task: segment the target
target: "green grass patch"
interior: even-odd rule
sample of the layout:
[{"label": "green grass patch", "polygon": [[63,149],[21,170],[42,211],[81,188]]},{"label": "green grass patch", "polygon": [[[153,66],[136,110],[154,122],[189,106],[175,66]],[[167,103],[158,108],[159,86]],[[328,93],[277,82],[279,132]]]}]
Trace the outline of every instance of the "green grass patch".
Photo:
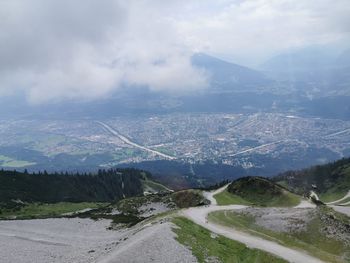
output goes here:
[{"label": "green grass patch", "polygon": [[214,263],[216,258],[218,262],[223,262],[248,263],[252,262],[257,263],[274,263],[287,262],[275,256],[260,250],[248,248],[243,244],[219,235],[212,235],[210,231],[196,224],[189,220],[182,217],[173,218],[173,222],[179,227],[172,230],[177,234],[177,240],[182,244],[188,247],[192,250],[193,255],[197,258],[200,263],[208,262],[207,259],[212,258]]},{"label": "green grass patch", "polygon": [[209,214],[209,220],[222,225],[235,228],[253,235],[276,242],[284,246],[303,250],[320,259],[329,262],[349,262],[344,258],[350,256],[347,252],[350,248],[343,243],[335,239],[327,237],[321,233],[322,224],[320,218],[316,217],[309,222],[305,231],[297,232],[278,232],[267,229],[260,226],[255,223],[255,219],[253,216],[232,211],[218,211]]},{"label": "green grass patch", "polygon": [[226,188],[226,190],[223,191],[213,196],[216,200],[218,205],[229,205],[233,204],[246,205],[251,205],[251,203],[245,200],[239,196],[234,194],[229,193]]},{"label": "green grass patch", "polygon": [[36,203],[24,204],[11,209],[7,208],[0,208],[0,218],[4,219],[9,218],[21,219],[40,218],[57,217],[67,213],[72,213],[86,209],[90,208],[93,209],[101,207],[105,205],[105,203],[96,203],[86,202],[78,203],[62,202],[50,204],[44,203]]}]

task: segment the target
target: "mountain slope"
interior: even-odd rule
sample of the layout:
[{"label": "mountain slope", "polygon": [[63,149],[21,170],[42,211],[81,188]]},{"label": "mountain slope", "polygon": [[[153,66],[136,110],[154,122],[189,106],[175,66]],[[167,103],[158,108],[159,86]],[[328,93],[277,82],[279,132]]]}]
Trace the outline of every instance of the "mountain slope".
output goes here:
[{"label": "mountain slope", "polygon": [[350,73],[349,75],[350,63],[350,51],[346,50],[337,56],[335,51],[326,48],[316,47],[312,47],[290,52],[282,53],[268,60],[260,66],[260,69],[264,71],[268,76],[276,80],[284,81],[291,84],[308,93],[317,93],[321,96],[338,95],[349,95]]},{"label": "mountain slope", "polygon": [[350,158],[346,158],[332,163],[316,166],[299,171],[291,171],[281,174],[274,178],[274,181],[281,183],[290,189],[301,194],[307,192],[313,188],[318,192],[322,201],[334,201],[344,196],[350,189]]},{"label": "mountain slope", "polygon": [[313,70],[318,70],[329,67],[333,63],[334,59],[334,55],[330,52],[326,50],[319,48],[313,47],[315,48],[308,48],[295,51],[282,53],[273,57],[262,64],[260,68],[266,71],[291,72],[291,74],[299,72],[303,72]]}]

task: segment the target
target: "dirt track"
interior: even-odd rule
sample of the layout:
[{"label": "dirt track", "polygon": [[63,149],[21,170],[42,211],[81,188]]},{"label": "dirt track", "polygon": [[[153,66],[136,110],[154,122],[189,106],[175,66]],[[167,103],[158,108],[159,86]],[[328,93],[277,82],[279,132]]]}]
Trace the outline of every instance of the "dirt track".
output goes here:
[{"label": "dirt track", "polygon": [[322,262],[322,261],[309,255],[304,252],[285,247],[274,242],[265,240],[261,238],[253,236],[243,232],[216,224],[207,221],[207,215],[211,212],[225,210],[234,210],[246,208],[248,206],[239,205],[217,206],[215,198],[213,196],[218,193],[226,189],[227,186],[225,186],[213,192],[206,192],[205,197],[213,203],[210,206],[190,208],[183,211],[183,215],[190,219],[194,222],[217,234],[220,234],[228,238],[238,241],[247,245],[248,247],[260,249],[280,257],[290,262],[301,263],[318,263]]}]

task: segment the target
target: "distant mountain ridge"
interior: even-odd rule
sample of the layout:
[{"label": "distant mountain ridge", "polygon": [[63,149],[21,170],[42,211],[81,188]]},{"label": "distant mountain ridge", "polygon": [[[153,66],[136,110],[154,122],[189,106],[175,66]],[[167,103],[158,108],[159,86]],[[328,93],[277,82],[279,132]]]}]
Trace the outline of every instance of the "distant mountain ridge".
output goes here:
[{"label": "distant mountain ridge", "polygon": [[259,69],[266,73],[270,78],[281,81],[285,81],[295,85],[299,82],[301,82],[303,90],[312,93],[318,94],[322,96],[337,95],[341,94],[350,95],[350,75],[349,71],[350,67],[350,49],[345,50],[339,54],[333,50],[329,50],[325,48],[315,47],[313,48],[307,48],[291,52],[282,53],[271,58],[260,65]]}]

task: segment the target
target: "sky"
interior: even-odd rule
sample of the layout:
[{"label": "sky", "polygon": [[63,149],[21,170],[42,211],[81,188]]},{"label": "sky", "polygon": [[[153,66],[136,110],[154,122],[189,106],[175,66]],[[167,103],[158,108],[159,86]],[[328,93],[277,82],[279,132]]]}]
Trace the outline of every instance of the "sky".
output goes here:
[{"label": "sky", "polygon": [[0,0],[0,96],[9,96],[17,94],[24,94],[28,101],[33,104],[70,99],[93,99],[107,96],[123,86],[146,86],[155,91],[181,92],[193,91],[208,86],[208,73],[191,65],[191,57],[194,53],[202,52],[233,62],[254,67],[272,56],[290,50],[317,45],[335,47],[341,47],[350,42],[350,0],[215,0],[175,0],[171,1],[157,0],[21,0]]}]

